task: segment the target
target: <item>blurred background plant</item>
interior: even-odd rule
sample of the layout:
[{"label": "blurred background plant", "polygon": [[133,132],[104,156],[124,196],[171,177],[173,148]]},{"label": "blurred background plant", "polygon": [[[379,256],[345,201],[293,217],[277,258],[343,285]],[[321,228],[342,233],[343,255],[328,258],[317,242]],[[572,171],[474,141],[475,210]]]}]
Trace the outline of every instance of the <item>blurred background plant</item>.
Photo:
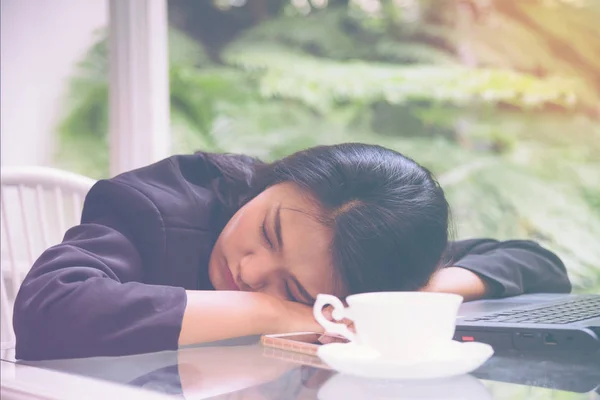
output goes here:
[{"label": "blurred background plant", "polygon": [[[566,263],[577,292],[600,292],[600,27],[600,2],[580,0],[353,0],[170,0],[170,72],[172,129],[175,152],[210,151],[243,152],[269,161],[309,146],[349,141],[376,143],[401,151],[427,166],[438,176],[452,204],[457,237],[530,238],[556,251]],[[102,31],[73,76],[60,129],[60,143],[57,159],[59,166],[98,178],[108,176],[108,70],[106,33]]]}]

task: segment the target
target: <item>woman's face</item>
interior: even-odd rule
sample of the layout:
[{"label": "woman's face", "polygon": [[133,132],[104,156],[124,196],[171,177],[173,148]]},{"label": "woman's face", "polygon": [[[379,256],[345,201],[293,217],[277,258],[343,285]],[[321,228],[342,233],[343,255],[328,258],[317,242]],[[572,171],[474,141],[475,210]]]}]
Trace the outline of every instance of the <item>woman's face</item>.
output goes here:
[{"label": "woman's face", "polygon": [[334,271],[331,260],[330,249],[332,231],[319,223],[313,216],[318,215],[320,210],[315,206],[306,193],[292,183],[281,183],[268,188],[238,211],[225,226],[214,247],[209,261],[209,279],[216,290],[237,290],[262,292],[282,299],[312,304],[318,293],[334,293]]}]

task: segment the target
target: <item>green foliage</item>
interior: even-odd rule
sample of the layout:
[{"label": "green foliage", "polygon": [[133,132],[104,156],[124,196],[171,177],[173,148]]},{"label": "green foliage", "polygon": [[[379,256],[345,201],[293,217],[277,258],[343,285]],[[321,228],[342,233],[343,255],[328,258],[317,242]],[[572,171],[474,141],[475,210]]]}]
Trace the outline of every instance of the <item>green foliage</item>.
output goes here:
[{"label": "green foliage", "polygon": [[409,41],[404,41],[390,40],[386,38],[382,38],[374,45],[373,50],[375,54],[374,59],[390,63],[411,64],[432,64],[440,66],[451,65],[458,65],[458,59],[450,53],[429,45],[422,43],[417,43]]},{"label": "green foliage", "polygon": [[[508,69],[543,76],[556,76],[567,77],[572,80],[571,86],[583,106],[597,113],[600,100],[600,28],[596,25],[600,15],[600,3],[596,1],[579,2],[536,0],[484,0],[469,2],[456,2],[444,0],[408,2],[401,7],[402,13],[398,14],[387,11],[396,9],[391,0],[377,0],[386,12],[371,14],[354,6],[351,15],[363,28],[379,36],[376,41],[387,40],[410,42],[435,51],[442,51],[459,59],[468,59],[470,65]],[[409,21],[401,16],[412,13],[417,18]]]},{"label": "green foliage", "polygon": [[[97,31],[97,40],[78,65],[70,83],[67,98],[65,116],[58,127],[59,144],[56,156],[58,166],[98,178],[108,175],[107,135],[108,131],[108,101],[109,97],[108,78],[108,43],[105,30]],[[171,116],[174,121],[179,121],[193,131],[203,136],[207,143],[213,145],[214,141],[211,135],[212,125],[219,112],[227,108],[224,104],[238,104],[243,92],[243,80],[237,71],[222,69],[217,70],[211,69],[209,59],[198,45],[181,32],[171,29],[169,33],[169,65],[171,96]]]},{"label": "green foliage", "polygon": [[258,43],[265,45],[270,45],[299,50],[317,56],[323,56],[330,59],[343,60],[361,59],[366,60],[405,63],[417,63],[456,64],[457,60],[451,53],[426,43],[420,43],[408,41],[399,42],[387,36],[376,33],[360,24],[361,20],[355,20],[345,7],[333,7],[324,11],[314,12],[307,16],[289,15],[269,20],[252,28],[235,42],[238,47],[254,46]]},{"label": "green foliage", "polygon": [[[108,43],[105,30],[98,30],[96,34],[96,41],[78,65],[70,82],[66,100],[67,110],[64,118],[58,128],[60,134],[69,138],[74,135],[89,134],[100,137],[106,134],[108,127],[108,77],[109,73],[108,56]],[[192,67],[200,66],[208,64],[208,59],[199,46],[185,35],[175,30],[169,30],[169,41],[170,67],[177,69],[174,73],[178,76],[178,69],[183,66]]]},{"label": "green foliage", "polygon": [[277,97],[297,100],[322,112],[326,112],[339,103],[357,102],[370,104],[381,101],[393,104],[400,104],[408,102],[440,102],[462,105],[472,103],[508,104],[520,108],[538,108],[547,105],[570,107],[575,104],[575,97],[569,80],[557,78],[540,79],[508,70],[476,69],[459,66],[446,66],[424,65],[405,66],[359,61],[341,62],[321,59],[270,45],[262,46],[239,45],[231,47],[225,56],[226,60],[247,70],[262,73],[259,84],[262,96]]},{"label": "green foliage", "polygon": [[238,44],[242,46],[246,44],[251,45],[258,43],[267,43],[278,44],[307,51],[317,55],[338,59],[343,59],[366,56],[367,50],[360,43],[357,45],[355,38],[346,31],[343,26],[346,16],[346,11],[343,7],[314,13],[307,17],[295,15],[284,16],[266,21],[252,28],[239,38]]},{"label": "green foliage", "polygon": [[224,68],[216,69],[212,68],[199,70],[187,67],[171,66],[170,71],[171,105],[174,120],[185,121],[189,128],[202,135],[207,145],[218,150],[213,133],[213,125],[219,116],[234,113],[238,107],[257,95],[248,90],[248,86],[244,80],[244,76],[237,71]]}]

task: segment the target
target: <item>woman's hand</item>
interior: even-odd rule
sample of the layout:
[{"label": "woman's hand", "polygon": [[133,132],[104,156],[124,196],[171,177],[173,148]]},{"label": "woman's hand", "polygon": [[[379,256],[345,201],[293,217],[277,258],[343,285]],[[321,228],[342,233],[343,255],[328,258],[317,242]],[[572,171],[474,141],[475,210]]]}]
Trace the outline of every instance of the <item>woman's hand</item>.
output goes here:
[{"label": "woman's hand", "polygon": [[308,332],[324,332],[324,328],[316,321],[313,315],[313,307],[307,305],[295,302],[282,300],[273,297],[275,316],[275,320],[274,333]]},{"label": "woman's hand", "polygon": [[448,293],[452,293],[462,295],[465,301],[470,301],[489,297],[491,291],[487,283],[475,273],[460,267],[447,267],[437,271],[431,278],[428,284],[421,291]]},{"label": "woman's hand", "polygon": [[[273,299],[279,303],[275,306],[278,316],[277,332],[272,333],[306,332],[324,332],[324,328],[316,321],[313,315],[313,307],[298,303],[289,301],[284,301],[277,299]],[[322,311],[325,318],[332,322],[343,323],[350,327],[353,331],[353,324],[351,320],[345,319],[339,321],[335,321],[332,316],[333,308],[327,305]]]}]

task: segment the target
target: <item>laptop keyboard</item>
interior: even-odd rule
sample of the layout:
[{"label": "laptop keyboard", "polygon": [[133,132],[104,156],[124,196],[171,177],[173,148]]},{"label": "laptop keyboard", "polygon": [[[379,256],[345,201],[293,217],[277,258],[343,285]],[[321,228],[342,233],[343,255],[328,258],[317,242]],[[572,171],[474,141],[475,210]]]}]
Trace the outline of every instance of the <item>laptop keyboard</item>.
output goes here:
[{"label": "laptop keyboard", "polygon": [[483,322],[506,323],[554,324],[566,324],[593,318],[600,317],[600,296],[584,296],[575,299],[532,308],[507,310],[463,320],[466,322]]}]

